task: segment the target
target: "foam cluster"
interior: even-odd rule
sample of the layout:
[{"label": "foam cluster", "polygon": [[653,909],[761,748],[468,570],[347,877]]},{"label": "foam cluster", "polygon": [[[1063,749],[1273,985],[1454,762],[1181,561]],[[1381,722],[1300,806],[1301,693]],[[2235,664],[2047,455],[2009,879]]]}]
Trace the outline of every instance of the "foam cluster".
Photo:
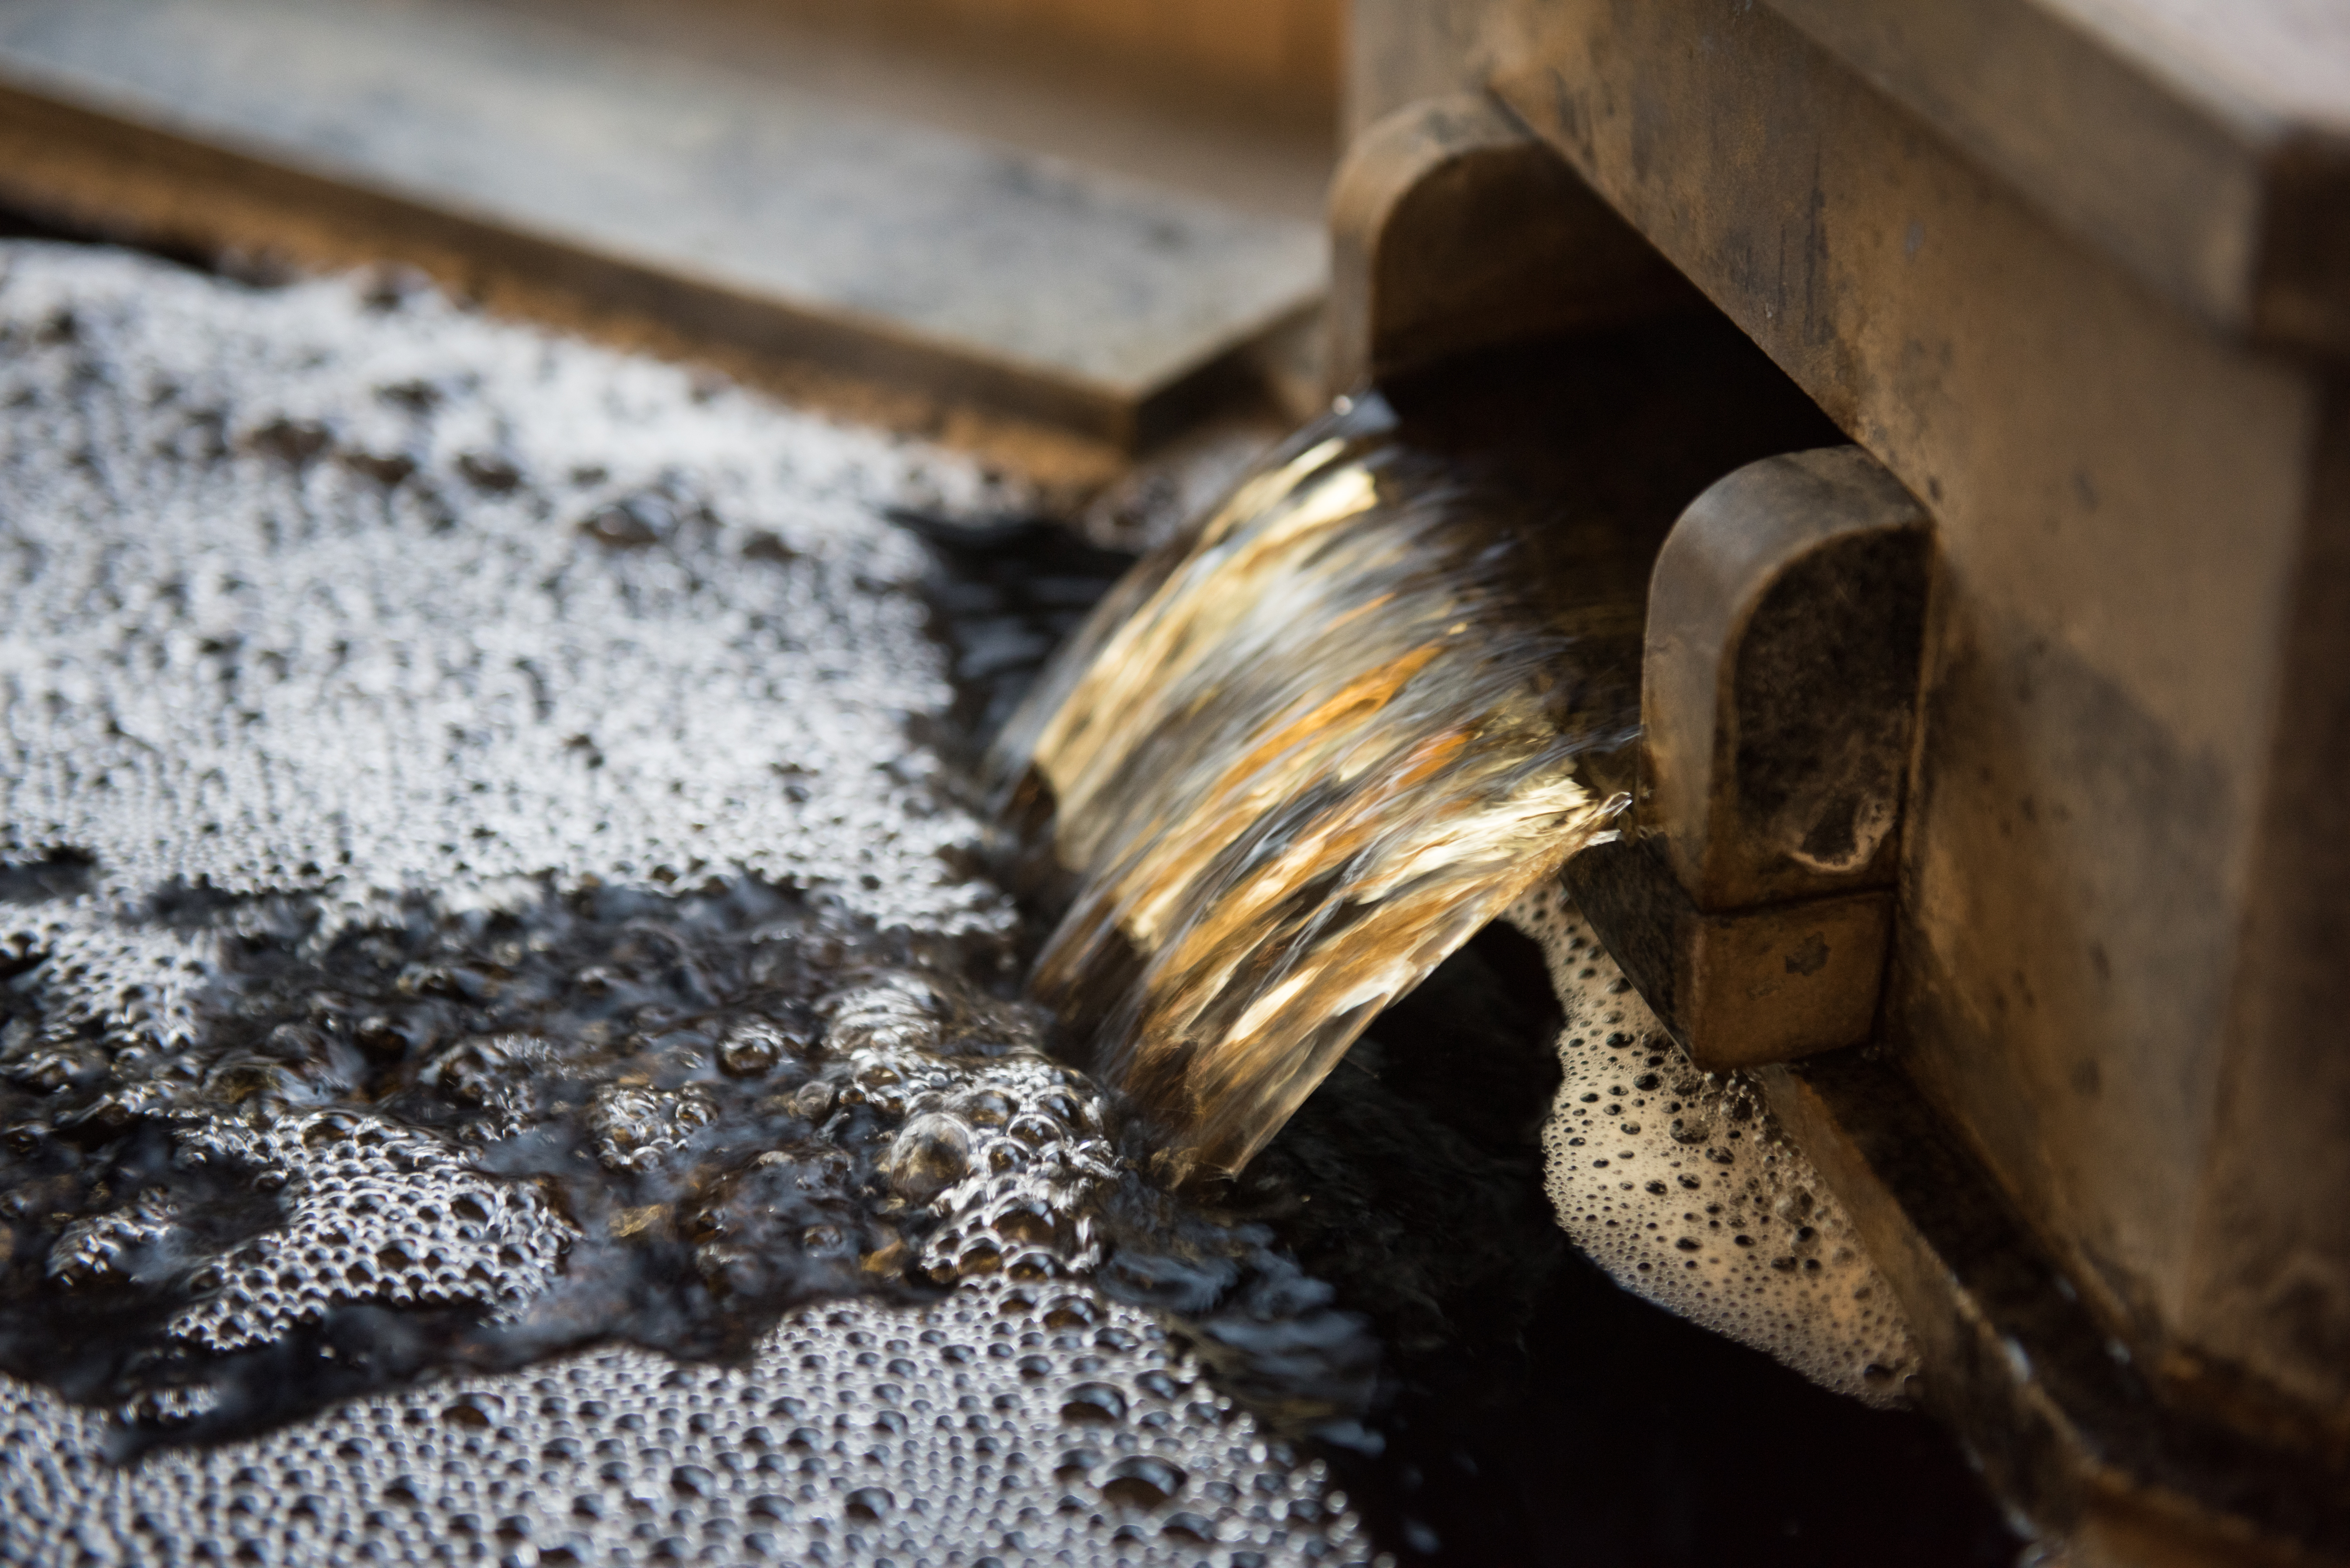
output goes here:
[{"label": "foam cluster", "polygon": [[[287,1213],[284,1225],[203,1266],[191,1282],[200,1300],[172,1319],[171,1333],[213,1351],[232,1351],[280,1339],[294,1324],[317,1321],[338,1302],[378,1301],[395,1305],[478,1303],[509,1318],[546,1288],[575,1231],[531,1184],[495,1180],[474,1170],[458,1149],[430,1132],[350,1111],[329,1110],[252,1127],[217,1116],[197,1118],[181,1133],[180,1158],[192,1167],[219,1162],[241,1168],[256,1185],[279,1193]],[[109,1231],[100,1218],[90,1234],[105,1236],[118,1255],[172,1244],[172,1236]]]},{"label": "foam cluster", "polygon": [[[1003,926],[1003,901],[940,860],[975,841],[975,824],[934,790],[935,760],[905,743],[909,716],[941,711],[951,698],[913,592],[921,550],[875,515],[885,504],[980,504],[984,490],[967,468],[917,448],[785,412],[667,367],[481,319],[437,298],[339,280],[246,291],[131,255],[17,243],[0,249],[0,858],[68,853],[90,860],[94,895],[116,910],[180,888],[240,897],[299,890],[355,914],[401,890],[452,891],[522,875],[668,884],[732,867],[825,892],[859,917],[937,929]],[[20,957],[52,951],[60,1004],[166,1041],[189,1029],[171,941],[126,932],[95,909],[8,917],[0,945]]]},{"label": "foam cluster", "polygon": [[[1039,1279],[1091,1268],[1101,1257],[1091,1211],[1099,1185],[1120,1179],[1126,1168],[1107,1137],[1099,1092],[1089,1081],[1045,1057],[1039,1020],[1026,1010],[990,1005],[966,992],[958,996],[917,975],[897,975],[837,1002],[826,1044],[847,1059],[853,1088],[887,1115],[902,1116],[887,1159],[887,1179],[900,1201],[921,1208],[941,1221],[925,1242],[921,1267],[933,1279],[945,1280],[1003,1271],[1014,1278]],[[984,1059],[984,1071],[955,1070],[956,1057]],[[910,1061],[918,1049],[932,1060]]]},{"label": "foam cluster", "polygon": [[671,369],[474,318],[426,294],[341,281],[255,292],[106,251],[0,245],[0,1563],[1201,1563],[1224,1567],[1367,1561],[1370,1545],[1328,1476],[1210,1387],[1150,1314],[1102,1294],[1104,1195],[1140,1190],[1090,1083],[1045,1057],[1036,1015],[974,984],[1008,961],[1009,901],[958,867],[978,836],[912,732],[951,698],[911,584],[925,564],[885,506],[983,507],[985,485],[941,454],[795,416]]},{"label": "foam cluster", "polygon": [[257,1438],[158,1453],[131,1467],[110,1462],[105,1417],[31,1386],[1,1381],[0,1560],[26,1563],[746,1563],[937,1564],[948,1568],[1053,1563],[1246,1568],[1366,1560],[1368,1547],[1319,1460],[1301,1460],[1203,1383],[1149,1314],[1076,1292],[996,1280],[911,1312],[865,1300],[808,1309],[783,1322],[743,1366],[679,1365],[645,1349],[607,1349],[501,1376],[461,1376],[350,1404]]},{"label": "foam cluster", "polygon": [[1689,1320],[1762,1351],[1829,1388],[1879,1405],[1899,1404],[1918,1361],[1907,1324],[1888,1286],[1864,1251],[1850,1221],[1806,1158],[1781,1132],[1757,1089],[1744,1075],[1708,1075],[1695,1068],[1593,935],[1562,888],[1553,884],[1513,907],[1510,920],[1542,944],[1565,1015],[1558,1048],[1564,1076],[1544,1133],[1547,1186],[1560,1221],[1576,1244],[1626,1287]]}]

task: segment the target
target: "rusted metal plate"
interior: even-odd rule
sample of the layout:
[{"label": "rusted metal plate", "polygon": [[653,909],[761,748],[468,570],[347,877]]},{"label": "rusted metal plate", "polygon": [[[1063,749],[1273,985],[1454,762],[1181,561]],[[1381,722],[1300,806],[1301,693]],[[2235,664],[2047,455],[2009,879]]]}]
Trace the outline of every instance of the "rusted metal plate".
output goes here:
[{"label": "rusted metal plate", "polygon": [[1643,664],[1643,766],[1638,818],[1698,906],[1711,912],[1891,884],[1896,832],[1911,743],[1924,609],[1931,567],[1930,518],[1897,480],[1858,448],[1846,446],[1772,456],[1728,474],[1689,505],[1661,548],[1651,581]]},{"label": "rusted metal plate", "polygon": [[436,0],[296,4],[289,0],[7,0],[0,5],[0,104],[62,136],[99,130],[121,140],[132,163],[176,171],[193,150],[214,178],[276,180],[307,202],[363,205],[377,222],[409,219],[446,242],[689,318],[696,327],[926,383],[1111,439],[1129,441],[1200,371],[1312,304],[1322,287],[1324,241],[1310,223],[1238,213],[1207,201],[871,112],[744,72],[626,47],[558,25]]},{"label": "rusted metal plate", "polygon": [[1787,900],[1717,912],[1700,909],[1649,840],[1620,838],[1586,848],[1565,867],[1565,883],[1596,935],[1698,1068],[1726,1073],[1859,1044],[1868,1039],[1874,1024],[1890,927],[1891,895],[1882,889]]},{"label": "rusted metal plate", "polygon": [[1860,449],[1846,446],[1778,455],[1746,465],[1712,485],[1684,510],[1656,559],[1645,635],[1639,786],[1620,842],[1589,848],[1569,865],[1565,879],[1596,933],[1699,1066],[1713,1072],[1786,1060],[1865,1042],[1875,1028],[1890,926],[1897,827],[1910,747],[1931,556],[1929,519],[1912,495]]}]

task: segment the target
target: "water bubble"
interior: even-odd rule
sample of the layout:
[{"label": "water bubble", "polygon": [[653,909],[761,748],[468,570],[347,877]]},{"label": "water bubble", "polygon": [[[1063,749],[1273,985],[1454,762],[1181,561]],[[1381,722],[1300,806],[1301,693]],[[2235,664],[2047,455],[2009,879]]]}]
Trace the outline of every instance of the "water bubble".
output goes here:
[{"label": "water bubble", "polygon": [[754,1077],[764,1075],[806,1049],[806,1042],[793,1038],[772,1023],[763,1021],[745,1021],[732,1027],[719,1046],[719,1062],[724,1073],[736,1077]]},{"label": "water bubble", "polygon": [[[1621,1284],[1693,1321],[1762,1350],[1827,1386],[1876,1404],[1899,1403],[1918,1360],[1907,1326],[1841,1210],[1821,1196],[1811,1164],[1777,1132],[1755,1087],[1741,1075],[1712,1078],[1696,1071],[1619,973],[1560,888],[1534,893],[1511,910],[1511,921],[1544,945],[1566,1017],[1558,1049],[1565,1074],[1544,1136],[1552,1203],[1567,1233]],[[1650,1092],[1669,1086],[1683,1106],[1666,1127],[1621,1120],[1607,1156],[1593,1158],[1586,1134],[1598,1135],[1602,1098],[1621,1093],[1612,1052],[1636,1047],[1654,1070],[1633,1079]],[[1825,1231],[1839,1242],[1831,1262],[1806,1255]],[[1600,1036],[1603,1020],[1621,1025]],[[1638,1180],[1620,1179],[1627,1162]]]},{"label": "water bubble", "polygon": [[1133,1455],[1112,1463],[1097,1488],[1106,1501],[1126,1507],[1147,1510],[1158,1507],[1181,1490],[1188,1478],[1182,1469],[1152,1455]]},{"label": "water bubble", "polygon": [[1128,1407],[1126,1397],[1113,1386],[1098,1382],[1085,1382],[1069,1388],[1064,1397],[1060,1412],[1065,1419],[1072,1422],[1114,1424],[1124,1421]]},{"label": "water bubble", "polygon": [[893,1143],[887,1168],[891,1189],[910,1202],[925,1205],[941,1192],[962,1179],[969,1172],[972,1152],[972,1131],[956,1118],[940,1112],[912,1117],[900,1128]]}]

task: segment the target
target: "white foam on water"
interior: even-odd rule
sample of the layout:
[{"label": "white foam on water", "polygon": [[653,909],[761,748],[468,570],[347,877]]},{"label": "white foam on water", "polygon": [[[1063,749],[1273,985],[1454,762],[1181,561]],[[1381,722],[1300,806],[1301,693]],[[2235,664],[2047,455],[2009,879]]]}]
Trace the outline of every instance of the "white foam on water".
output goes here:
[{"label": "white foam on water", "polygon": [[[102,904],[142,903],[165,888],[314,894],[356,915],[387,892],[479,888],[515,876],[666,883],[733,867],[824,893],[858,917],[931,929],[1002,929],[1009,915],[993,890],[950,873],[939,853],[975,843],[975,825],[930,787],[936,761],[906,739],[909,716],[942,711],[950,694],[910,584],[920,551],[877,515],[885,504],[978,504],[984,488],[967,467],[937,452],[785,412],[743,393],[699,387],[686,372],[463,314],[429,293],[372,299],[351,280],[248,291],[127,254],[16,244],[0,254],[0,857],[19,860],[62,849],[92,857]],[[183,1037],[186,1021],[155,977],[172,960],[51,908],[37,929],[17,917],[8,944],[70,948],[89,1005],[163,1039]]]},{"label": "white foam on water", "polygon": [[1561,1223],[1577,1245],[1624,1287],[1706,1328],[1761,1350],[1823,1386],[1879,1406],[1900,1403],[1918,1361],[1906,1320],[1845,1213],[1804,1156],[1783,1135],[1755,1086],[1742,1075],[1704,1075],[1690,1063],[1597,941],[1562,888],[1553,884],[1513,907],[1509,920],[1541,944],[1565,1014],[1558,1049],[1565,1075],[1544,1133],[1548,1189]]},{"label": "white foam on water", "polygon": [[[168,1182],[76,1220],[48,1250],[47,1289],[175,1292],[173,1374],[117,1410],[0,1376],[0,1563],[1360,1563],[1369,1543],[1328,1477],[1206,1386],[1150,1315],[1094,1293],[1090,1195],[1121,1172],[1089,1084],[1043,1058],[1030,1017],[933,975],[871,972],[826,999],[822,1048],[770,1019],[736,1018],[713,1054],[504,1031],[411,1046],[417,1090],[464,1114],[436,1131],[336,1101],[352,1079],[296,1027],[282,1058],[218,1064],[205,1033],[238,943],[312,951],[427,900],[442,922],[610,886],[681,890],[742,872],[804,892],[815,913],[775,943],[1004,935],[1009,901],[949,863],[979,837],[908,727],[951,700],[913,585],[924,558],[880,514],[892,503],[983,512],[988,484],[944,453],[801,416],[668,368],[471,316],[431,295],[346,279],[255,292],[117,252],[6,244],[0,268],[0,862],[58,872],[64,890],[0,904],[0,960],[16,976],[0,1068],[24,1097],[171,1128],[175,1165],[275,1195],[277,1221],[210,1255]],[[217,1408],[219,1354],[267,1348],[348,1303],[473,1307],[493,1324],[563,1312],[566,1260],[700,1206],[689,1266],[723,1293],[822,1258],[952,1288],[928,1305],[861,1298],[793,1311],[739,1366],[681,1365],[650,1348],[608,1347],[515,1373],[441,1373],[235,1440],[116,1459],[125,1420],[155,1437]],[[573,1084],[586,1098],[583,1160],[663,1200],[574,1221],[536,1182],[478,1166],[479,1148],[530,1131]],[[763,1114],[795,1140],[694,1186],[716,1113],[766,1083]],[[851,1137],[887,1145],[886,1193],[829,1189]],[[858,1254],[854,1228],[883,1214],[920,1239]],[[38,1149],[57,1130],[38,1117],[9,1130]]]},{"label": "white foam on water", "polygon": [[[278,1191],[287,1211],[285,1223],[213,1262],[196,1286],[202,1298],[173,1319],[170,1332],[216,1352],[276,1342],[295,1324],[317,1321],[340,1301],[380,1301],[397,1305],[474,1302],[509,1318],[546,1288],[576,1229],[552,1210],[539,1188],[489,1179],[471,1168],[459,1149],[427,1130],[335,1109],[249,1127],[222,1116],[193,1116],[181,1133],[179,1158],[191,1168],[223,1161],[250,1168],[264,1189]],[[171,1241],[140,1226],[116,1250],[108,1215],[88,1222],[88,1241],[116,1254]]]},{"label": "white foam on water", "polygon": [[858,1300],[794,1314],[740,1366],[681,1366],[646,1349],[607,1349],[504,1376],[460,1377],[351,1403],[253,1439],[152,1454],[128,1467],[109,1460],[106,1413],[68,1405],[47,1390],[0,1378],[0,1561],[26,1563],[783,1562],[964,1565],[1058,1563],[1232,1567],[1363,1560],[1368,1547],[1319,1460],[1298,1461],[1204,1383],[1149,1314],[1093,1297],[993,1281],[915,1311]]}]

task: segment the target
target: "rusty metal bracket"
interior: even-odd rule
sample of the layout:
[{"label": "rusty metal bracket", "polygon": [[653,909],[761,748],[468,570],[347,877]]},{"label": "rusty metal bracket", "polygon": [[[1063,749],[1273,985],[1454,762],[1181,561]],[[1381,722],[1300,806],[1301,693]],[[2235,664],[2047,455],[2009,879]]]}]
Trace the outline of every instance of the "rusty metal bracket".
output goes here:
[{"label": "rusty metal bracket", "polygon": [[1913,726],[1931,546],[1930,518],[1901,484],[1857,447],[1791,453],[1747,465],[1711,486],[1685,510],[1660,552],[1652,578],[1644,659],[1641,784],[1627,831],[1569,863],[1567,883],[1602,940],[1697,1063],[1711,1071],[1782,1061],[1861,1042],[1872,1032],[1891,921],[1894,846]]}]

